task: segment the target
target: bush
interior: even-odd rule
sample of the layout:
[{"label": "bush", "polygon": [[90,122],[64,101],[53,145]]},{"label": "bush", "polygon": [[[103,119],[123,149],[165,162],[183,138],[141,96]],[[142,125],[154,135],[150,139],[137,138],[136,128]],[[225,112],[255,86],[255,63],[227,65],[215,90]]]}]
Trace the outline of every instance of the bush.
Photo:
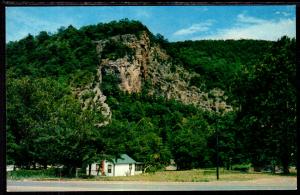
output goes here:
[{"label": "bush", "polygon": [[232,168],[234,170],[244,172],[248,172],[251,167],[251,164],[240,164],[236,165],[233,165]]},{"label": "bush", "polygon": [[12,179],[29,178],[51,178],[56,177],[55,170],[54,168],[49,168],[51,169],[34,170],[26,170],[20,169],[22,170],[17,170],[9,172],[8,177]]},{"label": "bush", "polygon": [[125,55],[129,55],[131,58],[134,53],[134,51],[130,48],[122,43],[115,41],[110,40],[105,46],[102,52],[102,56],[103,58],[107,58],[113,60],[115,60],[119,58],[123,58]]},{"label": "bush", "polygon": [[157,168],[153,166],[151,167],[149,167],[146,171],[146,173],[149,173],[154,174],[157,170]]}]

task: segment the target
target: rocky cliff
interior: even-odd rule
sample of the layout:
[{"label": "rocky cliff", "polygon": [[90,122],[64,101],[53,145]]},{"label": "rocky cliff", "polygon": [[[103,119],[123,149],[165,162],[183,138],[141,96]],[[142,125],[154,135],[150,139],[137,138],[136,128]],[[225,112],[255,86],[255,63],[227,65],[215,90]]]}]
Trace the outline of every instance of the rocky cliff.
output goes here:
[{"label": "rocky cliff", "polygon": [[[170,57],[158,44],[150,43],[150,39],[147,33],[143,32],[138,36],[131,34],[120,35],[111,37],[108,39],[95,41],[99,60],[99,64],[97,74],[98,79],[95,83],[85,87],[79,94],[86,108],[94,104],[97,104],[103,115],[107,118],[106,122],[98,124],[100,126],[107,124],[111,117],[111,112],[109,106],[105,102],[106,98],[103,94],[100,89],[102,78],[108,75],[112,75],[118,78],[120,82],[118,86],[123,91],[130,93],[137,93],[141,92],[143,87],[147,87],[147,92],[149,95],[162,96],[168,99],[174,99],[180,101],[185,104],[192,104],[199,108],[211,111],[231,111],[232,107],[225,102],[227,98],[221,89],[212,89],[205,92],[194,86],[190,86],[190,80],[197,73],[190,73],[179,65],[173,64]],[[116,51],[121,49],[127,51],[117,55],[108,54],[107,47],[114,44],[118,46],[114,48]],[[84,96],[89,93],[92,93],[91,97],[85,99]]]},{"label": "rocky cliff", "polygon": [[[151,46],[149,37],[146,32],[142,32],[139,37],[129,34],[111,37],[110,39],[96,41],[97,45],[97,51],[99,55],[100,62],[99,67],[101,73],[100,78],[106,75],[102,74],[112,74],[118,77],[121,81],[119,85],[120,89],[130,93],[137,92],[141,92],[142,88],[146,82],[151,83],[148,91],[149,95],[157,95],[166,97],[168,99],[175,99],[187,104],[192,104],[206,110],[221,110],[228,111],[233,110],[231,106],[226,104],[226,100],[227,98],[222,90],[218,89],[213,89],[207,92],[204,92],[194,86],[190,86],[189,82],[192,76],[195,76],[196,73],[191,74],[182,67],[178,65],[172,64],[170,57],[160,46],[155,44]],[[117,59],[113,59],[103,58],[102,52],[109,41],[113,41],[118,42],[130,48],[133,52]]]}]

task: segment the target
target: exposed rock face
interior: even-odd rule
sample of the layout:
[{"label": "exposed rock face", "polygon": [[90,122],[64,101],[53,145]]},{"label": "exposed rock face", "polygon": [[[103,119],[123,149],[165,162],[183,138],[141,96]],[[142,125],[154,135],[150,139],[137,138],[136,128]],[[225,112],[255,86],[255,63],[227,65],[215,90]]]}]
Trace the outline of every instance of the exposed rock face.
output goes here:
[{"label": "exposed rock face", "polygon": [[[231,111],[233,108],[225,103],[226,98],[223,91],[219,89],[214,89],[208,92],[203,92],[195,86],[189,86],[190,79],[196,75],[192,75],[182,67],[177,65],[173,65],[170,58],[164,50],[157,45],[151,46],[150,44],[150,40],[146,32],[144,32],[138,37],[134,35],[130,34],[115,36],[105,40],[95,41],[97,44],[97,51],[100,59],[99,72],[100,83],[103,76],[102,73],[116,75],[121,81],[119,85],[121,90],[131,93],[136,93],[141,92],[143,85],[146,81],[151,84],[148,91],[149,95],[154,95],[163,96],[169,99],[175,99],[187,104],[192,104],[205,110],[224,111]],[[110,41],[115,41],[126,46],[132,50],[134,54],[126,55],[120,58],[116,59],[103,58],[102,53],[106,45]]]},{"label": "exposed rock face", "polygon": [[97,75],[99,79],[88,85],[84,87],[84,89],[77,90],[77,94],[79,98],[83,104],[83,109],[95,109],[102,114],[103,118],[103,120],[95,124],[95,126],[102,127],[100,126],[105,126],[109,124],[111,120],[111,116],[112,114],[109,105],[105,103],[106,99],[106,96],[104,96],[100,88],[101,82],[101,74],[100,69],[98,69],[97,74]]},{"label": "exposed rock face", "polygon": [[[101,60],[100,64],[100,68],[103,72],[116,74],[121,80],[120,86],[121,90],[130,92],[140,92],[142,85],[142,78],[145,78],[147,70],[147,66],[149,63],[149,57],[150,41],[148,36],[144,32],[139,39],[134,35],[129,34],[112,37],[111,40],[105,40],[97,41],[97,51],[99,55],[100,60]],[[107,42],[112,40],[123,43],[125,45],[130,48],[134,50],[134,55],[129,57],[128,55],[125,56],[116,60],[104,59],[102,58],[101,54]]]}]

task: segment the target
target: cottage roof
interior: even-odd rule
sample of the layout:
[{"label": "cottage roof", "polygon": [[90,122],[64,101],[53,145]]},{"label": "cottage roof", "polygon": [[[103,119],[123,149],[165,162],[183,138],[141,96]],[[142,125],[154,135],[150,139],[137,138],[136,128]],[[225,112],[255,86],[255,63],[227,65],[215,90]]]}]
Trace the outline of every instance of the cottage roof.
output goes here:
[{"label": "cottage roof", "polygon": [[116,164],[132,164],[137,162],[134,160],[126,154],[122,154],[120,155],[121,157],[115,160],[113,160],[113,163]]}]

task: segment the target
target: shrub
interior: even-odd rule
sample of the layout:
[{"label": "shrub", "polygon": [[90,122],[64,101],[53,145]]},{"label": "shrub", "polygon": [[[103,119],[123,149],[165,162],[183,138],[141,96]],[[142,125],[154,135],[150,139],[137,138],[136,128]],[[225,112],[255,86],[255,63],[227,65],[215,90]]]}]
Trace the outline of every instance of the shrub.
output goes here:
[{"label": "shrub", "polygon": [[56,177],[55,170],[56,169],[51,168],[50,169],[34,170],[26,170],[20,169],[22,170],[17,170],[9,172],[8,177],[10,177],[12,179],[29,178],[49,178]]},{"label": "shrub", "polygon": [[251,164],[236,164],[238,165],[233,165],[232,168],[234,170],[244,172],[248,172],[251,166]]},{"label": "shrub", "polygon": [[125,55],[129,55],[131,58],[134,53],[134,51],[130,48],[122,43],[115,41],[110,40],[105,46],[102,52],[102,54],[103,58],[107,58],[113,60],[115,60],[119,58],[123,58]]}]

